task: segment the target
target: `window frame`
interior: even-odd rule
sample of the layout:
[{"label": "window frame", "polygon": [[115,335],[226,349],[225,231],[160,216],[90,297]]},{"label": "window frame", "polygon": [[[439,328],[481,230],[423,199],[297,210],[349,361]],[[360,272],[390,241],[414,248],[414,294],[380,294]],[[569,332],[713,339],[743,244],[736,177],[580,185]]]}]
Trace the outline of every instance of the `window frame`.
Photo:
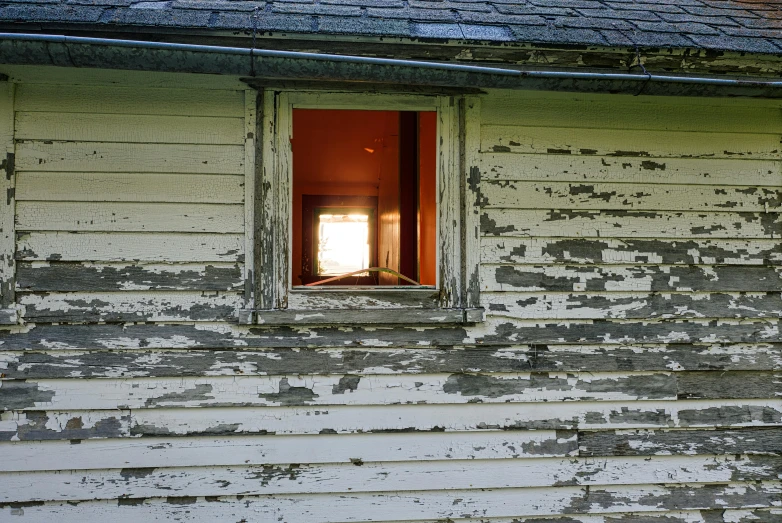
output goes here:
[{"label": "window frame", "polygon": [[[298,91],[266,88],[258,93],[255,155],[254,202],[248,214],[254,217],[254,230],[248,232],[253,250],[250,260],[253,276],[246,308],[238,314],[242,323],[273,325],[372,324],[439,324],[472,323],[483,320],[483,310],[479,304],[479,283],[478,262],[479,252],[478,197],[479,99],[474,96],[392,94],[324,91]],[[437,289],[406,286],[303,288],[291,287],[292,191],[292,117],[294,108],[319,109],[414,111],[435,111],[437,115],[437,214]]]}]

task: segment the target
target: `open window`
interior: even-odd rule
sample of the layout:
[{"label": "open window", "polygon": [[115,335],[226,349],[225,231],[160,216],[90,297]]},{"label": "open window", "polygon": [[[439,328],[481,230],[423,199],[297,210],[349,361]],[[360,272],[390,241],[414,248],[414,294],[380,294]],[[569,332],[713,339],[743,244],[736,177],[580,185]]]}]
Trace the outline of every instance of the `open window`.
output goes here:
[{"label": "open window", "polygon": [[[476,322],[483,318],[478,299],[478,210],[467,207],[477,205],[477,166],[472,173],[466,168],[465,143],[470,143],[477,159],[478,139],[477,125],[468,136],[462,111],[468,106],[466,99],[446,96],[289,92],[267,89],[260,94],[256,157],[255,197],[251,212],[256,223],[251,236],[254,274],[252,305],[242,321],[267,325],[322,324],[438,324]],[[477,99],[468,104],[475,111]]]},{"label": "open window", "polygon": [[436,289],[437,205],[436,200],[436,112],[299,109],[293,108],[292,151],[293,198],[292,205],[292,287],[325,285],[346,287],[381,286],[425,286]]}]

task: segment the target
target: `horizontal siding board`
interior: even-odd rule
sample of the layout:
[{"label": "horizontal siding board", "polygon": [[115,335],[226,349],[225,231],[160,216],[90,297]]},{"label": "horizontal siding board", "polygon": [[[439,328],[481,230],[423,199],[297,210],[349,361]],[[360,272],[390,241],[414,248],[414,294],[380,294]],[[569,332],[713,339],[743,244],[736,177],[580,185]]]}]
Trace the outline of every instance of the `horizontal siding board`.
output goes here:
[{"label": "horizontal siding board", "polygon": [[212,264],[146,264],[142,263],[126,264],[118,263],[36,262],[21,262],[16,265],[16,291],[50,292],[55,291],[63,292],[72,291],[90,292],[111,291],[170,290],[189,291],[199,290],[210,291],[242,290],[241,267],[237,264],[216,263]]},{"label": "horizontal siding board", "polygon": [[731,187],[702,185],[698,186],[669,184],[665,185],[576,182],[542,182],[488,181],[481,184],[482,207],[487,208],[597,210],[704,211],[779,212],[782,201],[782,190],[776,188],[735,186]]},{"label": "horizontal siding board", "polygon": [[578,434],[579,455],[586,456],[647,455],[686,455],[707,454],[716,455],[727,454],[782,455],[782,427],[747,427],[742,429],[682,430],[651,430],[627,432],[623,431],[586,431]]},{"label": "horizontal siding board", "polygon": [[[72,326],[47,325],[29,326],[10,332],[0,331],[0,349],[7,350],[129,349],[144,348],[206,348],[221,349],[347,347],[450,347],[456,345],[504,346],[523,344],[614,344],[623,345],[637,343],[775,343],[780,341],[780,321],[712,319],[641,321],[626,320],[576,321],[561,323],[531,320],[515,320],[488,316],[485,322],[467,331],[464,327],[326,327],[317,329],[304,327],[249,327],[206,323],[198,325],[161,324]],[[49,344],[51,339],[57,339],[56,347]]]},{"label": "horizontal siding board", "polygon": [[575,431],[481,431],[450,434],[447,439],[438,433],[365,434],[342,435],[326,434],[279,437],[273,436],[237,436],[174,438],[150,438],[87,440],[75,445],[67,441],[29,442],[7,442],[0,444],[0,450],[4,457],[0,465],[1,472],[53,470],[52,456],[56,456],[56,469],[83,470],[98,469],[188,467],[258,465],[319,464],[340,463],[350,465],[372,462],[437,461],[511,459],[573,456],[578,450]]},{"label": "horizontal siding board", "polygon": [[72,441],[95,438],[99,439],[129,437],[131,433],[130,411],[112,411],[108,412],[90,411],[68,412],[34,412],[8,413],[0,419],[0,441],[27,441],[68,440]]},{"label": "horizontal siding board", "polygon": [[388,405],[381,408],[368,408],[364,406],[307,406],[222,408],[170,408],[97,411],[8,411],[0,420],[0,441],[72,440],[139,437],[207,436],[384,433],[455,432],[493,430],[511,431],[542,430],[626,430],[639,429],[770,427],[782,426],[782,399],[759,400],[692,400],[629,402],[559,402],[554,410],[551,403],[526,403],[411,405]]},{"label": "horizontal siding board", "polygon": [[340,464],[311,465],[305,464],[214,467],[174,467],[158,469],[127,468],[110,470],[5,473],[0,476],[0,501],[27,501],[113,499],[129,495],[138,498],[184,495],[188,496],[388,492],[429,490],[435,484],[439,490],[493,489],[546,487],[553,484],[573,486],[628,485],[645,485],[653,478],[665,479],[667,485],[683,483],[699,484],[750,481],[773,481],[782,467],[782,458],[776,457],[658,457],[618,457],[602,460],[572,458],[482,460],[433,462],[365,463],[360,466]]},{"label": "horizontal siding board", "polygon": [[187,234],[165,233],[156,234],[144,233],[86,233],[42,232],[18,234],[16,260],[24,260],[134,262],[138,261],[161,262],[235,262],[243,260],[244,238],[243,234]]},{"label": "horizontal siding board", "polygon": [[709,370],[719,371],[782,370],[782,344],[742,345],[672,345],[576,345],[548,346],[538,345],[509,348],[371,349],[332,349],[218,350],[202,349],[81,351],[65,350],[0,352],[0,369],[5,379],[160,377],[320,375],[384,375],[474,372],[494,373],[531,372],[549,372],[676,371]]},{"label": "horizontal siding board", "polygon": [[[169,324],[71,326],[46,325],[30,326],[10,332],[0,331],[0,348],[4,350],[41,350],[149,348],[243,348],[386,347],[448,347],[456,345],[505,346],[523,344],[606,344],[661,343],[774,343],[780,341],[780,321],[712,319],[641,321],[626,320],[576,321],[561,323],[531,320],[515,320],[488,316],[485,322],[468,331],[462,327],[326,327],[317,329],[304,327],[249,327],[207,323],[196,326]],[[53,338],[58,341],[56,347],[48,344]]]},{"label": "horizontal siding board", "polygon": [[242,144],[244,140],[243,118],[210,117],[200,116],[115,115],[94,113],[38,112],[17,111],[15,118],[15,136],[17,140],[38,140],[100,142],[210,144]]},{"label": "horizontal siding board", "polygon": [[751,343],[780,341],[780,322],[772,320],[757,320],[699,319],[675,321],[671,320],[652,321],[624,320],[612,320],[584,321],[572,320],[568,322],[554,323],[549,320],[514,320],[498,317],[494,318],[488,313],[484,332],[474,338],[477,343],[487,345],[510,341],[521,343],[549,344],[562,343],[675,343],[715,342],[732,343],[736,342]]},{"label": "horizontal siding board", "polygon": [[[226,406],[388,405],[395,404],[441,404],[533,402],[647,400],[674,400],[678,397],[717,398],[761,398],[782,390],[781,373],[741,373],[738,377],[719,372],[703,373],[690,377],[664,373],[590,373],[583,374],[531,373],[482,375],[472,374],[393,376],[229,376],[186,378],[144,378],[104,380],[36,380],[0,382],[0,408],[8,410],[67,410],[92,409],[96,410]],[[697,383],[710,392],[694,392]],[[726,387],[717,392],[721,378]]]},{"label": "horizontal siding board", "polygon": [[164,321],[230,321],[235,319],[236,311],[244,305],[243,295],[237,293],[201,292],[129,291],[108,293],[84,292],[60,293],[26,293],[19,296],[18,302],[23,308],[22,316],[26,321],[39,322],[68,322],[85,323],[89,322]]},{"label": "horizontal siding board", "polygon": [[546,266],[484,265],[480,267],[483,291],[500,291],[601,292],[605,291],[630,292],[646,291],[657,292],[760,292],[782,289],[782,267],[764,266],[710,266],[678,265],[598,266],[576,265],[572,266],[559,264]]},{"label": "horizontal siding board", "polygon": [[778,187],[782,184],[782,164],[777,159],[759,160],[724,158],[671,158],[659,159],[643,157],[619,157],[615,156],[496,153],[482,153],[481,158],[481,178],[486,181],[500,180],[542,182],[618,183],[639,184],[677,184],[731,186],[755,186]]},{"label": "horizontal siding board", "polygon": [[200,89],[167,89],[138,87],[70,85],[66,87],[59,85],[47,85],[39,83],[21,83],[16,90],[15,107],[17,111],[89,113],[207,116],[240,118],[244,116],[243,92],[232,90]]},{"label": "horizontal siding board", "polygon": [[145,173],[72,173],[22,172],[17,176],[16,195],[18,201],[33,200],[37,201],[122,202],[215,203],[242,203],[244,198],[243,177],[230,175]]},{"label": "horizontal siding board", "polygon": [[240,205],[210,204],[152,203],[54,202],[18,202],[16,208],[16,227],[18,231],[74,231],[97,232],[197,232],[240,233],[244,232],[244,207]]},{"label": "horizontal siding board", "polygon": [[664,239],[646,239],[548,238],[544,237],[528,238],[510,238],[490,236],[481,238],[481,261],[488,264],[510,263],[515,264],[549,264],[553,263],[610,265],[617,264],[651,264],[686,265],[694,264],[749,265],[782,265],[782,243],[776,240],[753,239],[749,240],[727,239],[723,240],[701,239],[672,240]]},{"label": "horizontal siding board", "polygon": [[244,173],[244,147],[240,145],[145,144],[93,142],[50,142],[26,141],[16,143],[16,168],[20,171],[76,172],[127,172],[217,174],[228,174],[239,175]]},{"label": "horizontal siding board", "polygon": [[656,239],[669,238],[742,239],[746,238],[775,239],[782,237],[782,213],[722,212],[625,211],[518,210],[504,209],[486,209],[481,215],[481,231],[484,235],[491,236],[595,238],[641,238]]},{"label": "horizontal siding board", "polygon": [[387,405],[396,404],[447,404],[480,403],[649,400],[702,399],[745,399],[782,398],[782,372],[742,371],[693,371],[676,373],[566,373],[465,374],[400,376],[314,376],[308,377],[222,376],[191,378],[125,378],[110,380],[8,380],[0,382],[0,408],[7,410],[66,410],[93,409],[97,410],[225,406]]},{"label": "horizontal siding board", "polygon": [[491,95],[483,98],[481,118],[485,124],[500,125],[516,125],[521,122],[528,126],[636,130],[735,132],[782,134],[782,125],[778,118],[770,118],[769,114],[779,110],[778,105],[770,104],[764,107],[757,105],[750,106],[737,99],[735,105],[722,98],[717,104],[714,100],[685,98],[670,99],[648,98],[618,99],[614,95],[609,98],[579,94],[566,94],[508,91],[492,91]]},{"label": "horizontal siding board", "polygon": [[757,159],[777,159],[780,151],[779,134],[694,132],[602,129],[548,128],[541,127],[483,125],[481,129],[481,152],[501,152],[582,155],[599,155],[625,157],[660,158],[693,157]]},{"label": "horizontal siding board", "polygon": [[716,485],[689,484],[624,486],[591,488],[584,486],[564,486],[556,489],[544,488],[499,489],[379,493],[345,493],[334,499],[321,495],[244,496],[220,498],[179,497],[151,498],[135,503],[99,502],[34,504],[24,508],[25,521],[46,522],[56,519],[64,522],[109,520],[119,522],[132,522],[159,518],[198,521],[219,521],[229,515],[233,519],[284,521],[292,523],[359,521],[388,521],[389,517],[406,521],[454,518],[486,518],[564,514],[593,514],[598,506],[601,513],[659,512],[663,510],[683,510],[704,509],[716,506],[726,509],[769,507],[777,504],[782,488],[777,481],[753,484],[732,483]]},{"label": "horizontal siding board", "polygon": [[[549,403],[515,403],[451,405],[389,405],[377,410],[359,406],[250,408],[234,409],[143,409],[134,411],[131,417],[130,433],[135,436],[151,436],[259,433],[298,434],[377,432],[457,431],[486,429],[497,430],[593,430],[690,427],[699,428],[759,426],[778,426],[782,424],[782,399],[764,400],[693,400],[634,402],[567,402],[557,404],[555,408]],[[49,439],[57,439],[57,429],[45,432]],[[74,415],[62,413],[63,419],[73,419]],[[109,411],[107,415],[114,416],[116,411]]]},{"label": "horizontal siding board", "polygon": [[492,315],[520,319],[587,319],[702,318],[777,318],[782,316],[782,297],[779,292],[759,293],[648,293],[614,292],[602,294],[594,293],[551,293],[483,292],[481,296],[482,304]]},{"label": "horizontal siding board", "polygon": [[695,398],[703,399],[765,397],[782,398],[782,372],[731,372],[719,373],[719,380],[712,379],[718,373],[699,372],[677,374],[678,394],[680,398],[690,399]]}]

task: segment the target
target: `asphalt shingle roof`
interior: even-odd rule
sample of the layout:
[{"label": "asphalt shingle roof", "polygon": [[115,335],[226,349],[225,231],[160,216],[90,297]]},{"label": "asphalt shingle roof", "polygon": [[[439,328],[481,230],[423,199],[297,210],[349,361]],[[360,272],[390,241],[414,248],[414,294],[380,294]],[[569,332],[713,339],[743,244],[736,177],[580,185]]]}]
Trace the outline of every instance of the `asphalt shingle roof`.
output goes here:
[{"label": "asphalt shingle roof", "polygon": [[782,1],[760,0],[455,0],[286,0],[260,1],[224,0],[0,0],[0,26],[22,30],[28,23],[44,28],[48,26],[77,26],[102,31],[125,30],[140,26],[173,30],[256,31],[262,33],[405,37],[417,39],[530,43],[556,45],[628,46],[705,49],[782,54]]}]

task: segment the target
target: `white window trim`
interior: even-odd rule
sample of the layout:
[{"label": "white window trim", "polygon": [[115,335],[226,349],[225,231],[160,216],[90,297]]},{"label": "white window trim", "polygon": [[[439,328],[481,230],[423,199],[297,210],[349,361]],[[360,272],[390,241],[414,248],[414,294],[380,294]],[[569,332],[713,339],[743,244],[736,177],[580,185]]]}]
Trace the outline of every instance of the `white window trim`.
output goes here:
[{"label": "white window trim", "polygon": [[[253,268],[254,281],[247,296],[247,306],[239,315],[241,323],[272,325],[379,324],[439,324],[472,323],[484,320],[478,299],[479,287],[478,268],[479,254],[478,193],[479,101],[477,97],[456,97],[452,96],[289,91],[267,89],[259,93],[254,180],[247,185],[255,187],[253,201],[247,203],[255,223],[248,222],[247,233],[254,248],[247,261]],[[292,189],[292,155],[291,144],[293,108],[413,111],[436,111],[438,115],[437,159],[438,231],[438,288],[401,287],[304,289],[291,287]]]}]

